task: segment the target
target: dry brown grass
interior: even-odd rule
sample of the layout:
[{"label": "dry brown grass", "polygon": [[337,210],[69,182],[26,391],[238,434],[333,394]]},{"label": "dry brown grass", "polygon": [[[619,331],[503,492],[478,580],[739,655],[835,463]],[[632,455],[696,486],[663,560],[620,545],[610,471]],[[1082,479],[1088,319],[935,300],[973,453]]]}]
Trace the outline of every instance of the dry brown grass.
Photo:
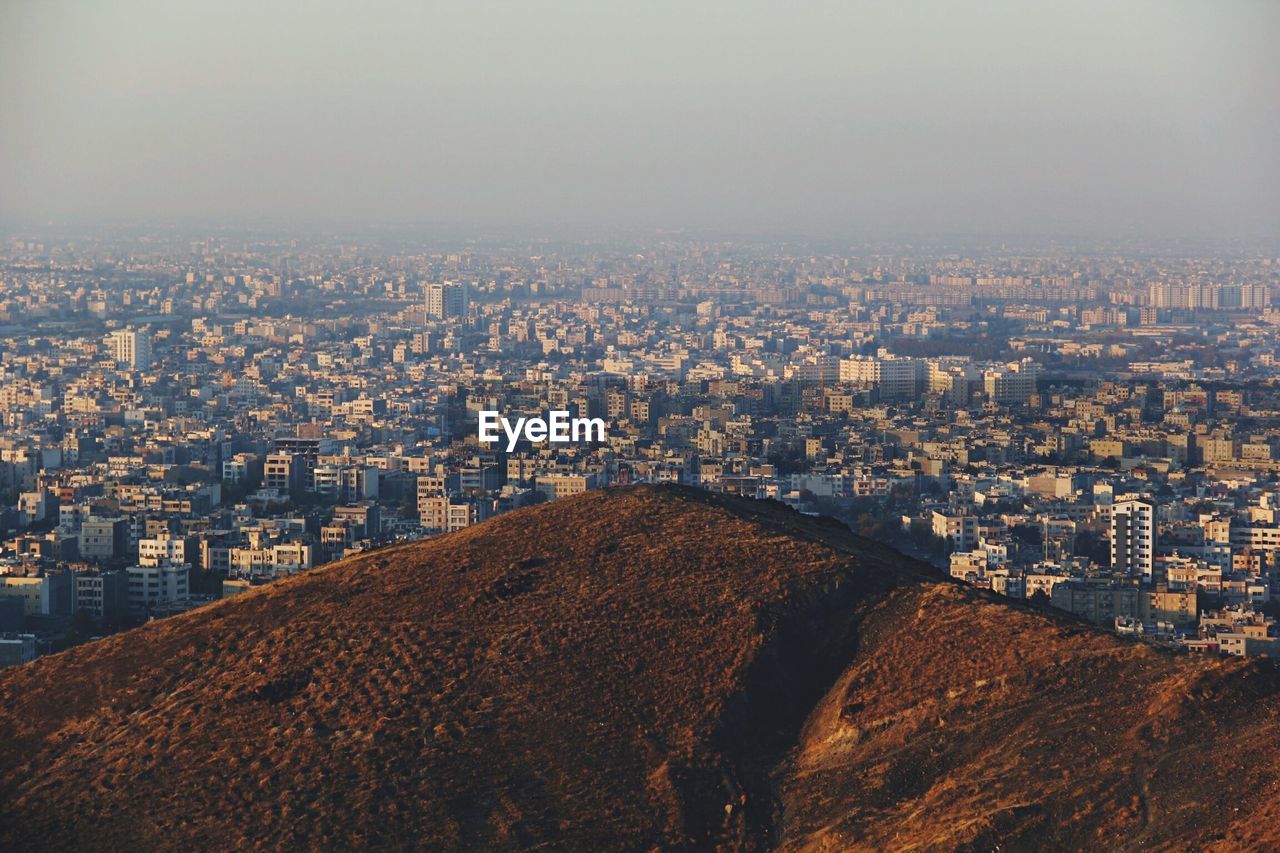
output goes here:
[{"label": "dry brown grass", "polygon": [[0,675],[0,847],[315,847],[556,848],[933,846],[1057,843],[1133,846],[1234,839],[1274,790],[1275,677],[1253,664],[1185,661],[941,582],[917,564],[828,523],[804,518],[775,505],[717,498],[692,490],[648,487],[583,495],[512,514],[439,540],[378,551]]}]

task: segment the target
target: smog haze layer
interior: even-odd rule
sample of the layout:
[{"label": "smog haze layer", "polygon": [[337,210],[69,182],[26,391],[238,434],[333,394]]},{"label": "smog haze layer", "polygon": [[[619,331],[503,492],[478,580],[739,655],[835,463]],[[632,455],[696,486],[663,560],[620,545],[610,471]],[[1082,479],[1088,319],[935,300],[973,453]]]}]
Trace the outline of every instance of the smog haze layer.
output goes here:
[{"label": "smog haze layer", "polygon": [[1273,2],[1000,2],[883,4],[868,2],[437,3],[55,2],[0,7],[0,218],[7,222],[359,222],[470,227],[704,229],[771,235],[849,236],[861,233],[1060,234],[1208,239],[1266,237],[1280,231],[1280,53],[1280,5]]}]

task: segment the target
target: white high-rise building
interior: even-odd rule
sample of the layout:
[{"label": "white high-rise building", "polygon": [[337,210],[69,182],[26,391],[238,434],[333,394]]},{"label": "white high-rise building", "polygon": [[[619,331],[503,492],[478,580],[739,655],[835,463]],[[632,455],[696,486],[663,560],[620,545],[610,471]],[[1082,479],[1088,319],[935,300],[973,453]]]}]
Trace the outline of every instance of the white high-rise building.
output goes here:
[{"label": "white high-rise building", "polygon": [[840,381],[874,384],[879,390],[883,399],[915,399],[919,397],[926,377],[926,362],[912,358],[893,356],[882,351],[875,357],[854,357],[842,360],[838,367]]},{"label": "white high-rise building", "polygon": [[1004,404],[1027,404],[1036,392],[1038,379],[1043,369],[1039,364],[1029,359],[1024,359],[1003,366],[986,370],[983,375],[984,389],[989,399],[994,402]]},{"label": "white high-rise building", "polygon": [[442,283],[431,283],[426,286],[426,314],[429,319],[439,319],[460,318],[465,316],[467,311],[467,294],[466,285],[462,283],[446,282]]},{"label": "white high-rise building", "polygon": [[146,333],[129,330],[119,330],[111,333],[107,340],[111,350],[113,359],[118,363],[134,369],[143,370],[147,369],[151,366],[152,356],[151,339]]},{"label": "white high-rise building", "polygon": [[1111,568],[1116,571],[1123,571],[1131,575],[1141,574],[1145,580],[1150,580],[1152,576],[1156,543],[1154,508],[1152,504],[1137,500],[1125,500],[1114,505],[1111,517]]}]

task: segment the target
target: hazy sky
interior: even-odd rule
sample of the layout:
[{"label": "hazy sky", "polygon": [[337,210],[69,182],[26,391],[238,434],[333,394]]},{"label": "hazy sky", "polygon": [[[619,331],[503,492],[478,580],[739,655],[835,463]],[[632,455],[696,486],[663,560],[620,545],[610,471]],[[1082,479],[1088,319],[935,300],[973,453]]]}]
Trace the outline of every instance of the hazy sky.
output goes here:
[{"label": "hazy sky", "polygon": [[0,0],[0,217],[18,222],[52,219],[451,223],[465,226],[675,228],[853,236],[862,231],[1219,236],[1280,234],[1280,0],[994,0],[773,2],[519,0],[515,2],[247,2]]}]

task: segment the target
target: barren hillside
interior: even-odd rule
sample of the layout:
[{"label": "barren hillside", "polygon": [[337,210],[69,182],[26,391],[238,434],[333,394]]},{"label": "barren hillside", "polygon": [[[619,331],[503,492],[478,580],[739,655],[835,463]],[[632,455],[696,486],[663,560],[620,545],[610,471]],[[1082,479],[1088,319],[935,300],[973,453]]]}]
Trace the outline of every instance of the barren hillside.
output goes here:
[{"label": "barren hillside", "polygon": [[439,848],[864,847],[1203,846],[1211,841],[1258,846],[1277,839],[1266,807],[1276,794],[1276,676],[1265,664],[1179,658],[942,582],[930,570],[827,521],[806,518],[773,504],[719,498],[687,489],[645,487],[592,493],[509,514],[458,534],[366,554],[212,606],[0,673],[0,847],[426,846]]}]

